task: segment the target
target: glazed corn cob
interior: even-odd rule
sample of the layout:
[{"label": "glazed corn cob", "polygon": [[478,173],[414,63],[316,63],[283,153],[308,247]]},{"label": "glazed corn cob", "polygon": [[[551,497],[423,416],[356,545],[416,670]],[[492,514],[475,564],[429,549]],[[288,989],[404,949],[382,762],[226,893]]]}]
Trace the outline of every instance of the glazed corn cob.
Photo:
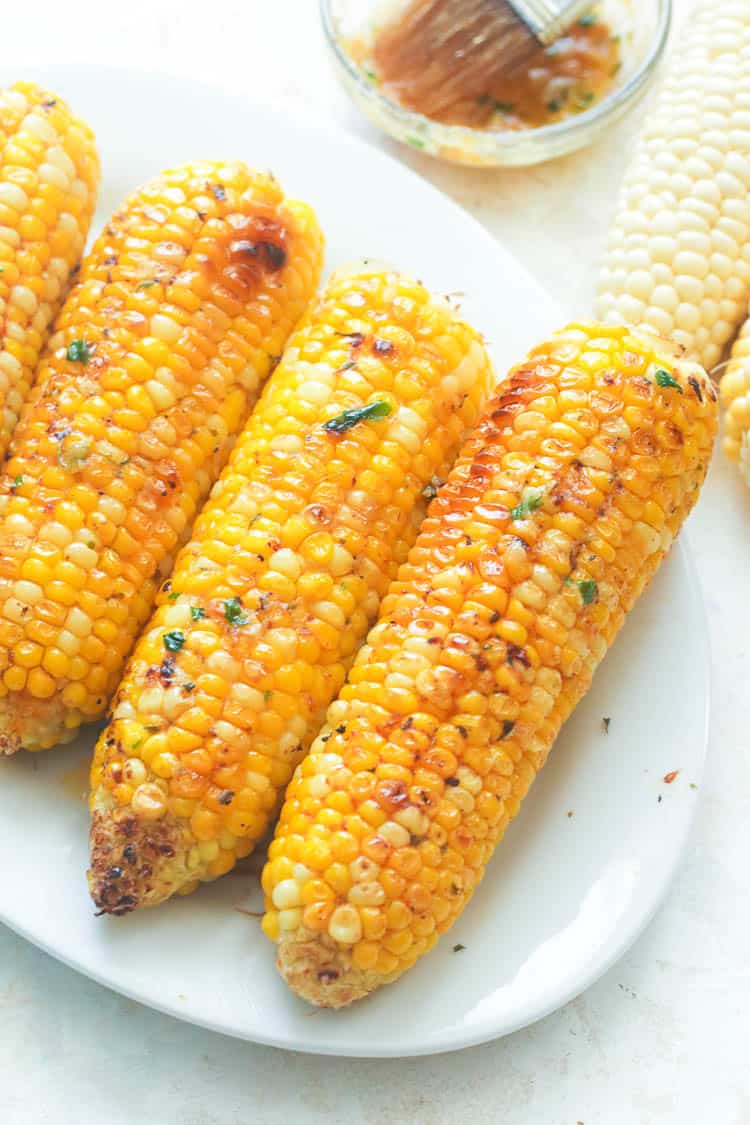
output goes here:
[{"label": "glazed corn cob", "polygon": [[0,91],[0,459],[4,453],[28,392],[50,324],[61,305],[81,257],[95,205],[99,181],[98,157],[92,132],[56,95],[27,82],[21,82]]},{"label": "glazed corn cob", "polygon": [[321,264],[322,239],[311,210],[286,198],[272,176],[250,172],[244,165],[204,163],[171,170],[132,196],[108,224],[82,267],[81,279],[67,300],[14,439],[0,488],[0,752],[43,749],[72,736],[81,723],[103,715],[133,641],[152,608],[155,594],[248,413],[260,386],[313,293]]},{"label": "glazed corn cob", "polygon": [[479,336],[419,284],[367,263],[361,271],[336,274],[297,331],[180,557],[157,612],[138,643],[113,707],[113,718],[98,742],[91,778],[92,844],[90,887],[98,908],[116,914],[152,904],[226,873],[263,835],[295,766],[308,749],[393,576],[412,545],[433,477],[447,472],[464,433],[475,420],[491,386],[491,366]]},{"label": "glazed corn cob", "polygon": [[738,461],[745,481],[750,484],[750,317],[745,323],[732,348],[731,358],[721,379],[720,386],[721,402],[725,411],[722,443],[724,451],[731,460]]},{"label": "glazed corn cob", "polygon": [[262,880],[267,902],[264,931],[279,943],[278,966],[291,988],[314,1004],[341,1006],[400,976],[452,924],[469,900],[499,839],[543,764],[562,724],[585,691],[632,604],[650,580],[696,499],[711,452],[716,413],[714,388],[699,366],[675,360],[671,349],[623,327],[575,325],[534,350],[499,389],[430,510],[414,547],[382,604],[379,620],[361,650],[338,701],[330,707],[326,727],[291,781]]},{"label": "glazed corn cob", "polygon": [[747,313],[750,282],[750,5],[746,0],[704,0],[695,8],[654,107],[650,110],[623,186],[599,280],[596,313],[604,321],[648,325],[687,348],[688,356],[712,370]]}]

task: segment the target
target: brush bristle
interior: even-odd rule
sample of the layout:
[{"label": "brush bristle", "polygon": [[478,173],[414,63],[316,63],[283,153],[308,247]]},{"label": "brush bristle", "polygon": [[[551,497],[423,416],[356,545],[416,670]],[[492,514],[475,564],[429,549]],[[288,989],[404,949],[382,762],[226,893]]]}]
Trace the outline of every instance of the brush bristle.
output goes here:
[{"label": "brush bristle", "polygon": [[538,46],[537,40],[506,0],[415,0],[406,9],[382,28],[375,43],[375,61],[383,84],[404,105],[427,116],[449,120],[459,106],[464,110],[468,103],[476,103],[499,78],[523,63]]}]

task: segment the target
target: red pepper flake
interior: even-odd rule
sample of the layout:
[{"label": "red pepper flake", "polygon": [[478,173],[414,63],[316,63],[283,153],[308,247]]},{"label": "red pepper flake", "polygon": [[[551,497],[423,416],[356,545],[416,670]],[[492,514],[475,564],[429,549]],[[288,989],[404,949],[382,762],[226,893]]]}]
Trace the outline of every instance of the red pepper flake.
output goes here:
[{"label": "red pepper flake", "polygon": [[669,772],[665,775],[663,779],[665,784],[671,784],[677,777],[680,771],[678,770],[674,770]]}]

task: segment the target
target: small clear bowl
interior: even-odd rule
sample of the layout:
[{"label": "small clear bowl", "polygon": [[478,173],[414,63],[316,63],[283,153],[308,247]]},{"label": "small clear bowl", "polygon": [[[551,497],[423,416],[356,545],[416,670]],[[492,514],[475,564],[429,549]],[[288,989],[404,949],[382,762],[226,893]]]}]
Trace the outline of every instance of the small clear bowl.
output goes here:
[{"label": "small clear bowl", "polygon": [[637,103],[653,77],[666,45],[671,20],[672,0],[601,0],[596,6],[598,13],[621,38],[622,66],[611,90],[588,110],[551,124],[526,130],[479,130],[463,126],[442,124],[400,106],[380,92],[375,82],[347,52],[346,43],[358,39],[371,39],[377,9],[382,9],[382,0],[321,0],[322,24],[338,76],[355,103],[379,127],[398,140],[422,152],[453,163],[486,167],[533,165],[575,150],[588,144]]}]

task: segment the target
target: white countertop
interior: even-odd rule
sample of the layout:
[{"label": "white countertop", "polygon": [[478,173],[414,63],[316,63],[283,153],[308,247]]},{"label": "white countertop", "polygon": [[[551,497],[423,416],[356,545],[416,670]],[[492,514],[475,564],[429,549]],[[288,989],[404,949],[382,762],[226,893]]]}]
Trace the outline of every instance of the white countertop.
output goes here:
[{"label": "white countertop", "polygon": [[[667,901],[631,952],[585,994],[539,1024],[496,1043],[430,1059],[371,1061],[307,1057],[233,1041],[171,1020],[119,997],[66,969],[0,926],[0,1122],[4,1125],[131,1125],[137,1121],[165,1125],[283,1125],[408,1123],[412,1125],[694,1125],[749,1125],[750,1116],[746,1044],[750,1003],[748,857],[750,853],[750,641],[750,606],[743,572],[750,561],[750,494],[718,453],[709,482],[689,528],[710,619],[714,675],[710,757],[691,847]],[[90,60],[152,66],[231,81],[252,95],[306,106],[395,153],[473,212],[533,273],[571,316],[589,311],[596,264],[631,136],[642,109],[593,148],[549,165],[510,173],[455,170],[391,144],[360,119],[327,71],[315,0],[130,0],[116,7],[107,0],[3,5],[2,42],[19,60],[19,78],[25,61]],[[691,0],[675,0],[677,25],[687,18]]]}]

